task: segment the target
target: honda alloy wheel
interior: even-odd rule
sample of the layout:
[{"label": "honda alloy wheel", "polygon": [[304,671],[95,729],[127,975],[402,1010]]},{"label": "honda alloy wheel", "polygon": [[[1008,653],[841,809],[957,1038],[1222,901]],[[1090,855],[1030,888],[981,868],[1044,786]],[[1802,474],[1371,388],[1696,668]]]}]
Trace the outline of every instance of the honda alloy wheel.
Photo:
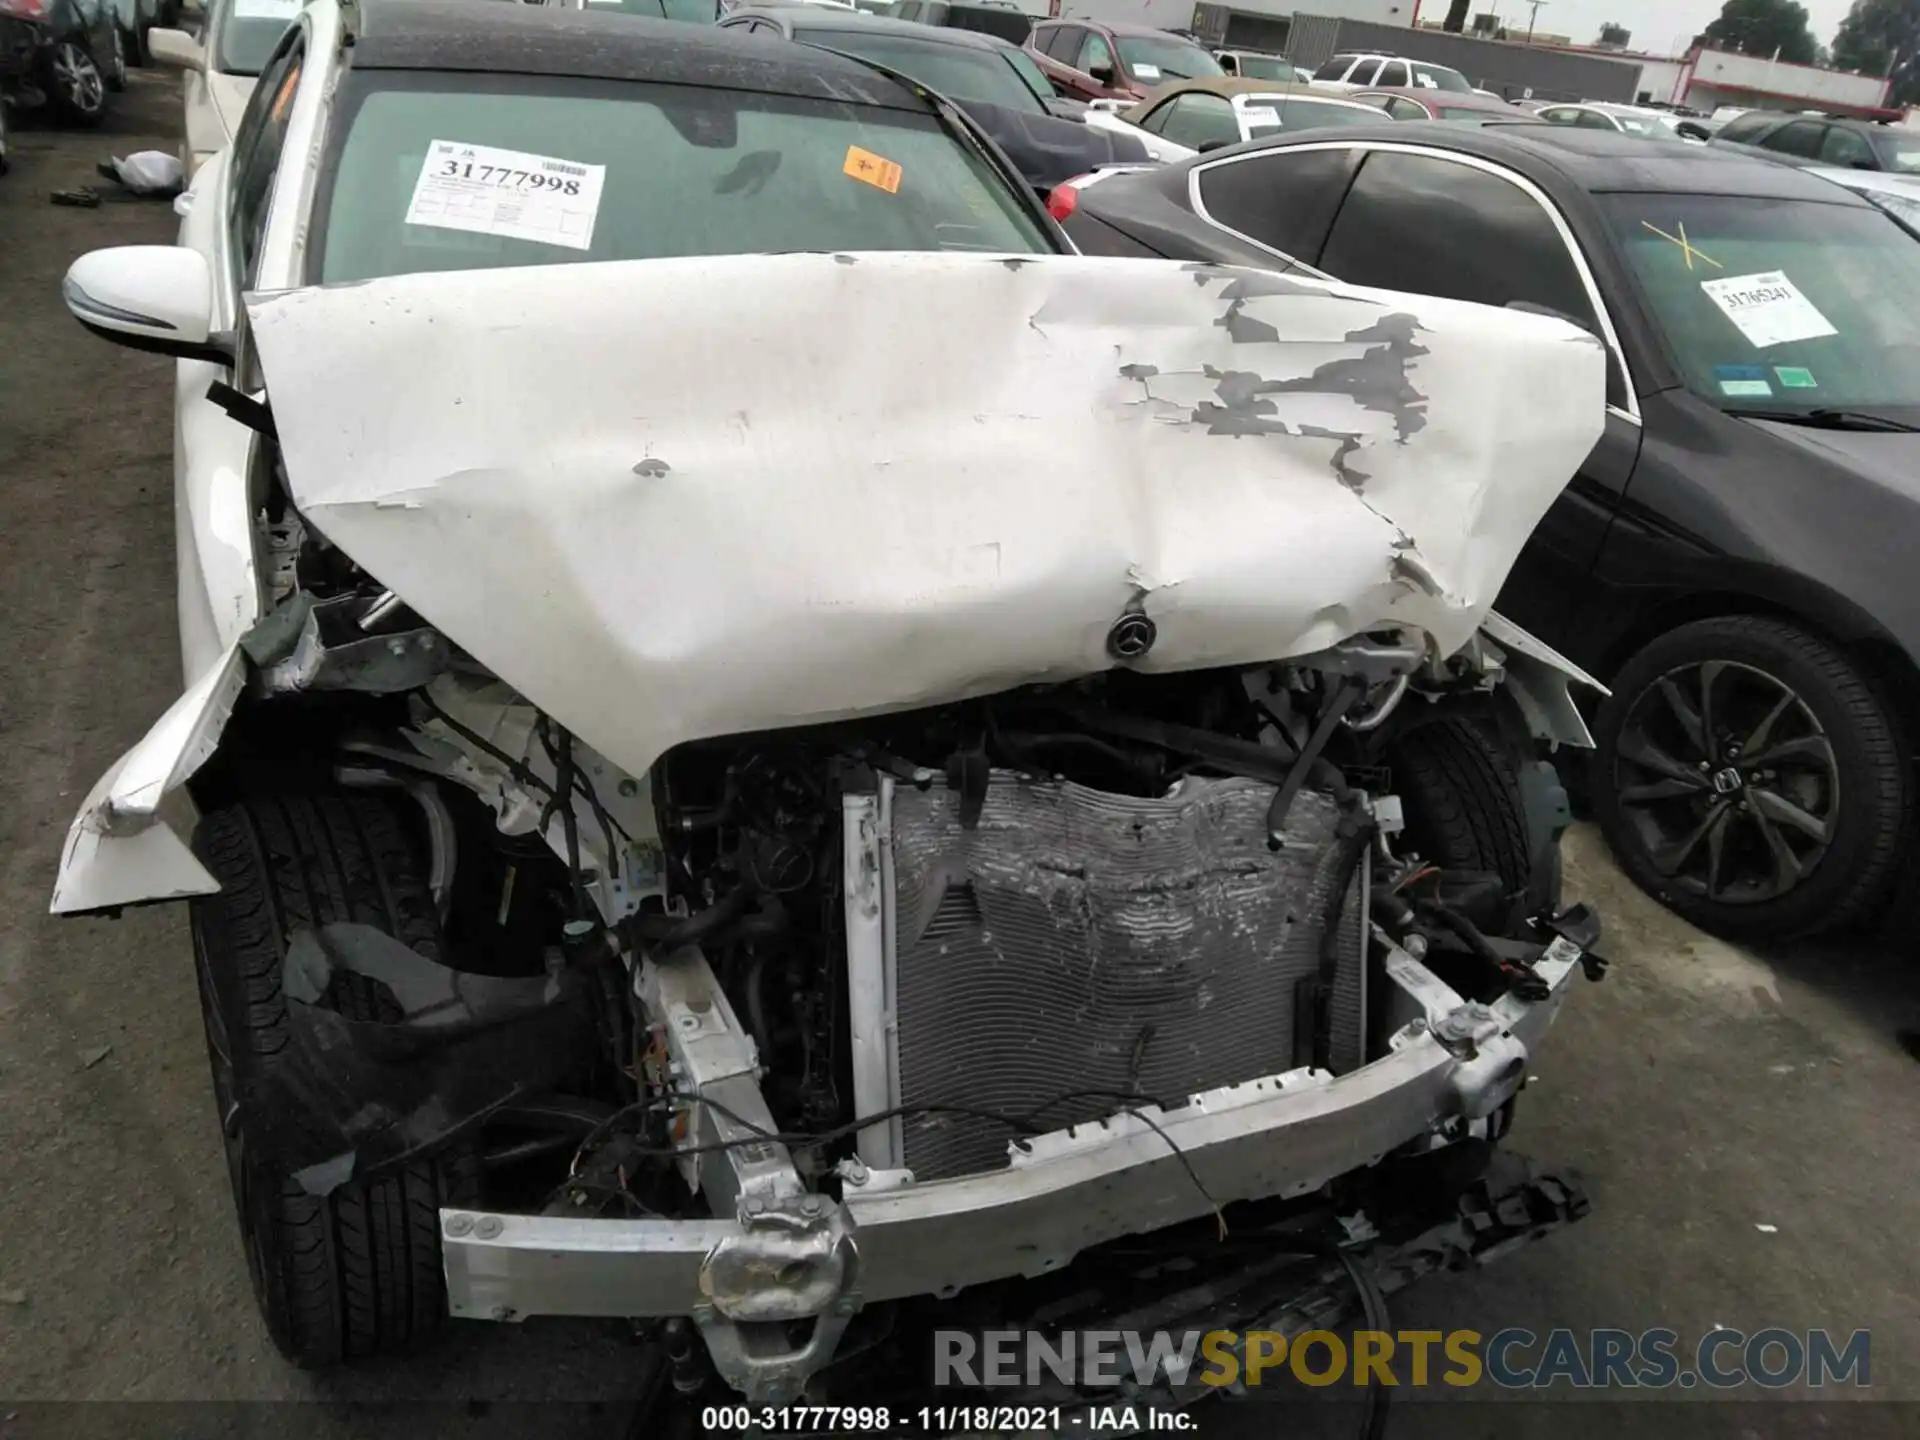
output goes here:
[{"label": "honda alloy wheel", "polygon": [[104,115],[106,106],[106,84],[98,66],[86,48],[78,41],[64,40],[54,46],[49,59],[51,75],[50,97],[59,116],[70,123],[85,125],[97,124]]},{"label": "honda alloy wheel", "polygon": [[1785,621],[1728,616],[1685,626],[1657,640],[1624,667],[1601,714],[1595,808],[1608,839],[1633,879],[1673,909],[1706,928],[1745,938],[1777,938],[1833,927],[1857,919],[1880,897],[1905,838],[1909,786],[1894,717],[1842,651]]}]

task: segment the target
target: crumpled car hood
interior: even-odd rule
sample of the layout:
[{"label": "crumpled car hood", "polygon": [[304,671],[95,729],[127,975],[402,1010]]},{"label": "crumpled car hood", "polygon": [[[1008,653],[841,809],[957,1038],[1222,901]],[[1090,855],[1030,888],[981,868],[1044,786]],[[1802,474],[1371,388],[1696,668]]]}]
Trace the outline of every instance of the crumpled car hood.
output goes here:
[{"label": "crumpled car hood", "polygon": [[1110,669],[1109,629],[1134,607],[1154,620],[1158,638],[1134,668],[1171,671],[1300,656],[1379,623],[1414,624],[1451,652],[1479,625],[1528,534],[1597,439],[1605,412],[1602,350],[1571,325],[1512,312],[1179,262],[919,253],[702,258],[433,274],[248,297],[292,496],[310,522],[478,660],[617,764],[638,774],[677,742],[927,705]]}]

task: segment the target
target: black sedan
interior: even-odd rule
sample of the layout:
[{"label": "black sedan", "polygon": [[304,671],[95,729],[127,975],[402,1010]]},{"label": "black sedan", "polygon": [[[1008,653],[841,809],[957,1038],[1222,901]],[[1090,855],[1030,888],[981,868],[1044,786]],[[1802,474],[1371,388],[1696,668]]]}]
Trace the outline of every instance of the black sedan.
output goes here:
[{"label": "black sedan", "polygon": [[127,61],[124,36],[112,0],[0,0],[0,98],[22,109],[46,108],[61,122],[81,126],[97,126],[107,113],[107,91],[125,88]]},{"label": "black sedan", "polygon": [[1920,717],[1920,359],[1920,244],[1894,221],[1838,185],[1721,147],[1679,146],[1606,132],[1520,121],[1482,126],[1432,123],[1257,141],[1150,172],[1110,173],[1058,191],[1050,207],[1084,252],[1248,263],[1558,315],[1601,337],[1612,355],[1606,433],[1515,565],[1499,607],[1612,685],[1597,713],[1592,803],[1609,842],[1636,882],[1698,924],[1739,937],[1782,937],[1860,920],[1879,904],[1912,851],[1908,820],[1916,783],[1907,741]]},{"label": "black sedan", "polygon": [[862,59],[919,82],[955,103],[998,144],[1019,171],[1043,194],[1060,181],[1099,165],[1147,161],[1146,144],[1121,132],[1092,127],[1077,116],[1085,110],[1058,99],[1028,52],[997,37],[972,30],[922,24],[811,4],[738,7],[719,23],[727,28],[797,41]]}]

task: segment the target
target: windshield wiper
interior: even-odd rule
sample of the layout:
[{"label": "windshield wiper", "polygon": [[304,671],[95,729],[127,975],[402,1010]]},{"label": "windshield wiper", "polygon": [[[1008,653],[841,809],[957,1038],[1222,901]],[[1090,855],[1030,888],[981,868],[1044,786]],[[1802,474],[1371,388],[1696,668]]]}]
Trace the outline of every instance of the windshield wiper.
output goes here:
[{"label": "windshield wiper", "polygon": [[1782,411],[1736,408],[1726,408],[1724,413],[1739,418],[1762,419],[1839,431],[1902,433],[1920,433],[1920,427],[1869,412],[1856,410],[1820,408],[1804,411]]}]

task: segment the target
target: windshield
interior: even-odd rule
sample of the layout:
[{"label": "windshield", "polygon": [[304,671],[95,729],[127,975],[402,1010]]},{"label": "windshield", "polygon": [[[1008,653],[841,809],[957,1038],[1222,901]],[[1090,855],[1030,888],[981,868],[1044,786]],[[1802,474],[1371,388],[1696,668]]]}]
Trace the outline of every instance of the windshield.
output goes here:
[{"label": "windshield", "polygon": [[1909,422],[1920,417],[1920,242],[1884,214],[1848,205],[1804,201],[1658,194],[1601,196],[1611,226],[1689,389],[1721,407],[1792,415],[1818,409],[1861,410]]},{"label": "windshield", "polygon": [[1448,67],[1411,61],[1412,80],[1415,87],[1428,87],[1459,93],[1473,93],[1473,87],[1461,73]]},{"label": "windshield", "polygon": [[732,90],[523,76],[365,71],[346,80],[342,126],[317,196],[313,278],[326,284],[421,272],[696,255],[839,250],[968,250],[1040,254],[1050,247],[1005,181],[928,114]]},{"label": "windshield", "polygon": [[1051,83],[1026,49],[1019,47],[1011,47],[1001,52],[1000,57],[1007,62],[1045,108],[1045,102],[1055,96]]},{"label": "windshield", "polygon": [[595,11],[609,10],[652,18],[658,18],[704,24],[713,24],[720,15],[716,0],[585,0],[587,7]]},{"label": "windshield", "polygon": [[225,73],[256,77],[289,24],[299,15],[306,0],[234,0],[223,12],[210,18],[210,28],[214,36],[213,69]]},{"label": "windshield", "polygon": [[1118,51],[1127,71],[1136,79],[1151,82],[1223,75],[1225,71],[1207,50],[1173,36],[1146,36],[1122,35],[1115,37]]},{"label": "windshield", "polygon": [[1877,127],[1870,140],[1885,169],[1903,172],[1920,172],[1920,135],[1887,127]]},{"label": "windshield", "polygon": [[1652,138],[1673,139],[1679,138],[1672,126],[1652,117],[1617,111],[1606,112],[1624,132],[1633,135]]},{"label": "windshield", "polygon": [[1246,96],[1242,112],[1249,138],[1281,130],[1290,131],[1383,121],[1384,115],[1372,106],[1305,99],[1274,95]]},{"label": "windshield", "polygon": [[805,26],[796,31],[796,39],[866,59],[908,76],[951,99],[979,101],[1029,113],[1045,113],[1045,108],[1036,92],[996,52],[895,33],[865,33],[852,29],[814,30]]},{"label": "windshield", "polygon": [[1243,77],[1290,81],[1295,78],[1292,65],[1279,57],[1241,54],[1238,58],[1238,73]]}]

